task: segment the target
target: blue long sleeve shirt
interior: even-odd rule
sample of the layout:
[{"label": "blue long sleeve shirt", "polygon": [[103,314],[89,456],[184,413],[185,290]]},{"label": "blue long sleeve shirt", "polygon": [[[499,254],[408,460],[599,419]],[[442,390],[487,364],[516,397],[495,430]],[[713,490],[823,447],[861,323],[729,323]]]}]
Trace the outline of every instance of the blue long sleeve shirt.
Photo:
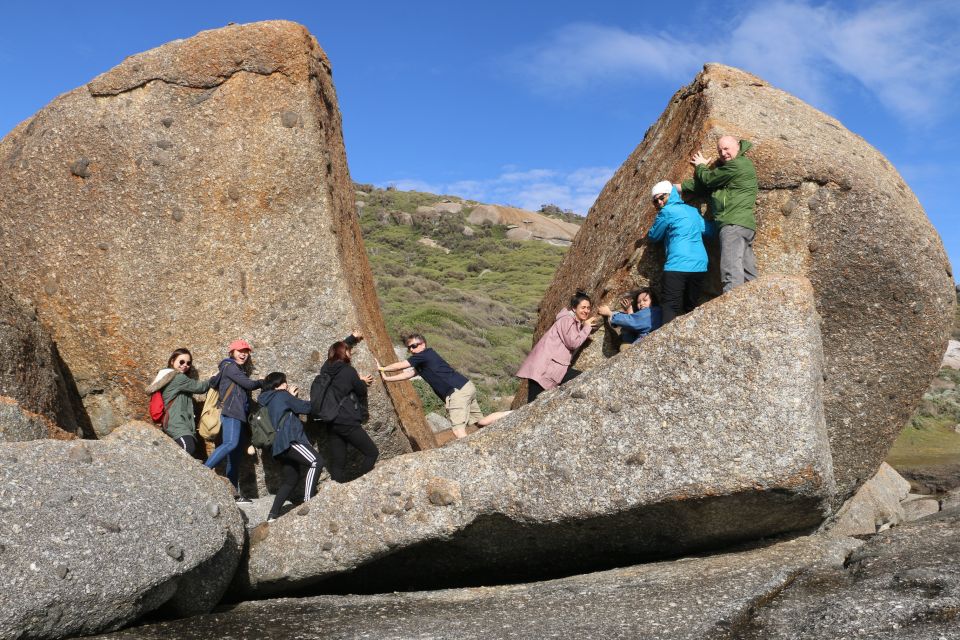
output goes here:
[{"label": "blue long sleeve shirt", "polygon": [[638,342],[652,331],[659,328],[662,324],[662,313],[659,305],[639,310],[631,314],[620,312],[614,313],[609,320],[611,325],[621,327],[621,339],[625,342],[631,344]]}]

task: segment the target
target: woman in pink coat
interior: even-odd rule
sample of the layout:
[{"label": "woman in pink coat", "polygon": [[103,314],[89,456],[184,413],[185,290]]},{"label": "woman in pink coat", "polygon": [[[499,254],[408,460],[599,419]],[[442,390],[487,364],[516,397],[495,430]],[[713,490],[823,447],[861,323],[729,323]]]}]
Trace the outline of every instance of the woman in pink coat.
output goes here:
[{"label": "woman in pink coat", "polygon": [[592,331],[599,325],[599,318],[591,317],[592,307],[590,298],[586,293],[579,291],[571,298],[569,307],[562,310],[557,314],[555,322],[536,344],[519,369],[516,376],[528,380],[528,402],[532,402],[542,391],[554,388],[582,373],[570,367],[572,355],[587,339]]}]

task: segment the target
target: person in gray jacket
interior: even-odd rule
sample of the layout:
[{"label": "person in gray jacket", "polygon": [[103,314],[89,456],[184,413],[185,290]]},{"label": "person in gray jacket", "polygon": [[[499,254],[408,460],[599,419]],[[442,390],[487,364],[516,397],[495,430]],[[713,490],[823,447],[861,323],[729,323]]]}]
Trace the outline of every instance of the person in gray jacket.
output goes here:
[{"label": "person in gray jacket", "polygon": [[252,367],[251,355],[252,349],[247,340],[239,339],[230,343],[228,350],[230,357],[220,362],[219,371],[210,382],[218,387],[221,410],[221,428],[222,442],[211,454],[205,464],[209,468],[214,468],[226,458],[226,476],[237,491],[236,500],[240,504],[252,502],[239,490],[239,464],[242,451],[240,444],[243,425],[247,423],[250,404],[250,392],[262,386],[263,380],[254,380],[249,377]]},{"label": "person in gray jacket", "polygon": [[302,422],[296,415],[308,415],[311,410],[310,402],[295,397],[296,389],[288,386],[285,373],[272,371],[263,381],[263,390],[258,398],[259,405],[267,408],[271,423],[274,427],[276,432],[271,452],[275,460],[283,465],[283,480],[277,492],[267,520],[269,522],[280,516],[280,510],[289,497],[301,477],[304,482],[303,500],[307,501],[312,497],[317,475],[324,468],[324,461],[318,452],[313,448],[304,431]]}]

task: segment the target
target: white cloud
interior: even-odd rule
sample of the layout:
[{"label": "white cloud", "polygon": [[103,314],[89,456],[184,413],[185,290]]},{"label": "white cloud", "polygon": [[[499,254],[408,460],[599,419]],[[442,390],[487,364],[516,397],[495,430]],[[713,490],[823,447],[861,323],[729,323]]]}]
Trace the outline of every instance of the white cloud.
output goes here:
[{"label": "white cloud", "polygon": [[632,33],[621,28],[594,24],[573,24],[557,30],[542,43],[521,49],[508,56],[507,65],[540,89],[585,89],[594,84],[663,78],[676,83],[687,82],[705,61],[717,61],[747,69],[776,85],[822,107],[831,104],[845,90],[859,86],[871,92],[887,109],[907,120],[943,117],[953,98],[954,87],[960,79],[960,41],[956,27],[960,19],[960,4],[948,0],[904,1],[863,4],[854,9],[802,0],[758,4],[735,18],[728,28],[718,29],[716,24],[688,26],[679,39],[663,34]]},{"label": "white cloud", "polygon": [[463,180],[447,183],[437,184],[415,179],[399,179],[386,182],[402,190],[415,190],[441,194],[453,195],[486,203],[514,206],[535,211],[545,204],[552,204],[584,215],[592,205],[602,188],[613,174],[614,169],[607,167],[586,167],[567,172],[540,168],[527,170],[512,165],[495,178],[483,180]]}]

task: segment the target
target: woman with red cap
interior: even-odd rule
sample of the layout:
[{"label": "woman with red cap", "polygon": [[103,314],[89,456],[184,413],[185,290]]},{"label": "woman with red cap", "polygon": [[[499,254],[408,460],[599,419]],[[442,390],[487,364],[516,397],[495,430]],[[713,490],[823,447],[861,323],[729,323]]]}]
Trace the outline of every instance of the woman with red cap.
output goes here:
[{"label": "woman with red cap", "polygon": [[237,491],[236,502],[241,503],[251,503],[249,499],[243,496],[239,489],[239,464],[242,451],[240,447],[240,439],[249,411],[251,390],[262,388],[263,380],[253,380],[249,376],[252,370],[251,347],[247,340],[240,339],[232,341],[228,347],[229,357],[220,362],[218,373],[211,382],[211,386],[216,385],[219,392],[221,412],[221,428],[222,442],[211,454],[205,464],[209,468],[214,468],[226,458],[226,476]]}]

